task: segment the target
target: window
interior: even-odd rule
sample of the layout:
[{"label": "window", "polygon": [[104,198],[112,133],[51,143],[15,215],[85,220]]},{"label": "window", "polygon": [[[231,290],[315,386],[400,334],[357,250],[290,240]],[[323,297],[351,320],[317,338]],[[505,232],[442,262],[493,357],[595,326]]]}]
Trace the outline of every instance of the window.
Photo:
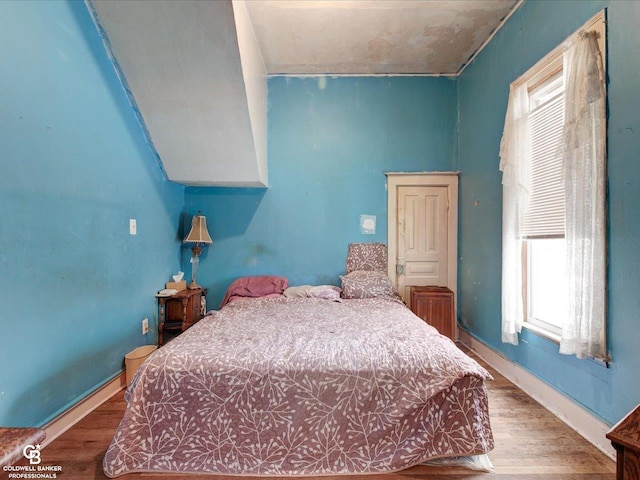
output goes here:
[{"label": "window", "polygon": [[562,160],[561,156],[563,136],[564,108],[564,86],[561,54],[542,73],[546,77],[534,77],[533,86],[528,88],[527,129],[529,182],[527,200],[523,222],[522,237],[525,241],[526,261],[525,271],[526,295],[526,310],[524,326],[553,339],[559,341],[563,323],[568,313],[564,280],[566,262],[564,240],[565,215],[564,208],[564,186],[562,178]]},{"label": "window", "polygon": [[564,239],[536,239],[527,241],[527,264],[526,269],[527,281],[527,316],[524,326],[559,341],[563,324],[568,314],[567,295],[564,281],[566,256]]},{"label": "window", "polygon": [[560,353],[575,354],[580,358],[593,357],[607,359],[605,331],[605,206],[606,99],[604,67],[605,36],[603,11],[512,84],[500,151],[500,169],[503,173],[503,236],[502,327],[503,341],[517,345],[519,331],[524,326],[560,342]]}]

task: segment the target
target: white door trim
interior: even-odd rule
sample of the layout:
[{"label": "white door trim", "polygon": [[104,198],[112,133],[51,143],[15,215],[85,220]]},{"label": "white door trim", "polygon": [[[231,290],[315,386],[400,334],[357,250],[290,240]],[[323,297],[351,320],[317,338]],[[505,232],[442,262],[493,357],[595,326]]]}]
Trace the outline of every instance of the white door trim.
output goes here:
[{"label": "white door trim", "polygon": [[398,197],[397,193],[399,186],[418,186],[447,187],[449,208],[448,215],[448,282],[447,287],[454,292],[457,305],[457,260],[458,238],[458,186],[459,172],[415,172],[411,173],[401,172],[386,172],[387,180],[388,204],[388,235],[387,239],[388,253],[388,275],[397,287],[396,272],[397,248],[397,229],[398,223],[396,218]]}]

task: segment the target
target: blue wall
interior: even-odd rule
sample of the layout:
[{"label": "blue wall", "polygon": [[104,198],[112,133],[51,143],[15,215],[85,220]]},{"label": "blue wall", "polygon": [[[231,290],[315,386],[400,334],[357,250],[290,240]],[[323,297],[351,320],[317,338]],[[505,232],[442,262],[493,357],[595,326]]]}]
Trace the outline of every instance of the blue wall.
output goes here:
[{"label": "blue wall", "polygon": [[[155,341],[141,334],[141,319],[154,316],[154,293],[180,264],[178,227],[185,189],[167,181],[136,119],[83,2],[50,1],[44,2],[4,2],[0,2],[0,205],[0,295],[2,299],[0,351],[0,425],[28,426],[41,425],[122,370],[124,355],[134,347]],[[129,236],[129,218],[137,218],[138,235]]]},{"label": "blue wall", "polygon": [[[613,424],[640,399],[640,354],[635,337],[640,300],[639,224],[637,220],[640,168],[637,161],[640,102],[637,97],[640,3],[620,1],[526,1],[458,80],[425,77],[273,78],[269,80],[268,144],[270,189],[183,188],[167,181],[106,55],[84,3],[74,1],[0,2],[0,146],[0,290],[2,298],[0,353],[0,425],[41,425],[121,371],[124,353],[156,338],[140,335],[140,319],[154,316],[154,292],[180,267],[190,276],[189,250],[180,244],[193,213],[203,210],[215,243],[204,251],[198,281],[210,290],[209,307],[216,308],[230,282],[240,275],[283,274],[294,284],[338,283],[350,241],[387,241],[385,171],[460,170],[460,231],[459,310],[462,323],[474,335]],[[557,346],[525,331],[518,348],[500,342],[500,308],[501,188],[497,157],[510,83],[604,6],[609,6],[609,313],[612,368],[557,355]],[[364,236],[359,229],[360,214],[377,215],[377,234]],[[128,235],[128,218],[138,219],[138,236]]]},{"label": "blue wall", "polygon": [[[640,17],[640,1],[547,1],[527,0],[511,18],[459,79],[459,112],[460,221],[459,310],[460,320],[472,334],[569,396],[609,423],[614,423],[639,402],[640,394],[640,353],[637,336],[640,299],[637,290],[640,283],[640,225],[637,219],[637,205],[640,200],[638,151],[640,128],[640,98],[637,93],[640,77],[640,34],[637,27]],[[608,92],[609,114],[608,137],[609,242],[608,293],[609,348],[614,360],[610,370],[592,361],[578,361],[574,357],[559,355],[557,345],[524,330],[519,347],[501,344],[500,311],[502,186],[498,169],[500,140],[502,133],[510,83],[523,73],[604,7],[608,7]]]},{"label": "blue wall", "polygon": [[[269,174],[270,188],[266,190],[187,188],[184,208],[193,215],[199,209],[205,214],[215,243],[208,250],[200,265],[199,283],[210,288],[208,306],[216,308],[228,285],[239,275],[284,274],[292,284],[339,284],[338,275],[343,273],[348,243],[360,241],[386,241],[387,225],[385,171],[450,171],[456,167],[456,137],[457,109],[455,80],[443,78],[409,77],[342,77],[298,78],[276,77],[269,80],[268,137]],[[360,233],[360,214],[377,216],[376,235],[367,235]],[[188,251],[183,263],[186,274],[191,275]]]}]

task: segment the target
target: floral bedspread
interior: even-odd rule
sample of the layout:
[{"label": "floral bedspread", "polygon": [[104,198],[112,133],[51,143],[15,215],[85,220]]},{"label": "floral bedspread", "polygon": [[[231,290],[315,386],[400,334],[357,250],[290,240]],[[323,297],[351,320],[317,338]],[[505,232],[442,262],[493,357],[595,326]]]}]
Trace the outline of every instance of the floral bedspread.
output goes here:
[{"label": "floral bedspread", "polygon": [[103,461],[104,472],[109,478],[132,472],[181,472],[238,475],[289,476],[387,472],[401,470],[433,458],[487,453],[493,446],[484,381],[491,378],[488,372],[398,302],[380,299],[348,300],[340,302],[311,298],[237,299],[218,312],[213,313],[155,352],[140,368],[126,393],[127,409]]}]

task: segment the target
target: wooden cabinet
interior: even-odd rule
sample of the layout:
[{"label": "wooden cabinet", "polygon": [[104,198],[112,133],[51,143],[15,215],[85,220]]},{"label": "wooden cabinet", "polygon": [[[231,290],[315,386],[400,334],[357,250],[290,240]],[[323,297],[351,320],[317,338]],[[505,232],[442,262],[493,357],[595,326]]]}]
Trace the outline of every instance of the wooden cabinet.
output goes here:
[{"label": "wooden cabinet", "polygon": [[158,313],[159,345],[163,345],[165,340],[165,332],[177,332],[178,334],[184,331],[204,317],[206,308],[206,296],[207,290],[202,288],[195,289],[187,289],[170,296],[158,296]]},{"label": "wooden cabinet", "polygon": [[410,292],[410,305],[413,312],[427,323],[435,328],[442,334],[450,338],[455,341],[456,329],[454,313],[454,294],[450,289],[443,287],[425,286],[427,287],[411,287]]},{"label": "wooden cabinet", "polygon": [[616,477],[617,480],[636,480],[640,478],[640,405],[639,405],[609,431],[606,436],[612,443],[616,451],[617,458]]}]

